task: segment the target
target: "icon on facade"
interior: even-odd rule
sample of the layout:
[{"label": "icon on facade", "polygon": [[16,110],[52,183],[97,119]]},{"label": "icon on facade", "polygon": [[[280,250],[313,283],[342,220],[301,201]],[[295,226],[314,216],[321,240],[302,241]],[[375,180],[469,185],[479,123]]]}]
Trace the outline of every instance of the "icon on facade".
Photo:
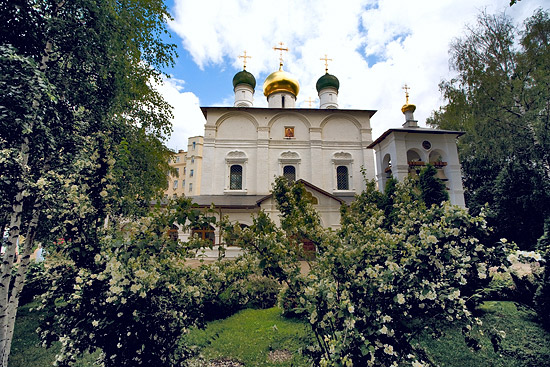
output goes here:
[{"label": "icon on facade", "polygon": [[294,127],[285,127],[285,138],[294,138]]}]

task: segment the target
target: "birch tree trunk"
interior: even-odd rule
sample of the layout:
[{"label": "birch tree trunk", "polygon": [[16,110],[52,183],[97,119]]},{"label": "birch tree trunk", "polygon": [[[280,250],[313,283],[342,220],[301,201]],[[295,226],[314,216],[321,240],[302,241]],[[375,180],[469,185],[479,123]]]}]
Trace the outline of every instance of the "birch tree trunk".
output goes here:
[{"label": "birch tree trunk", "polygon": [[15,277],[14,284],[9,296],[7,311],[6,334],[3,352],[1,358],[1,366],[7,366],[10,353],[13,336],[14,328],[17,312],[19,302],[19,298],[26,280],[26,272],[30,263],[30,256],[32,253],[33,245],[40,214],[40,205],[37,201],[34,206],[32,219],[29,225],[21,251],[20,258],[20,263]]},{"label": "birch tree trunk", "polygon": [[[14,265],[17,261],[16,249],[21,232],[22,217],[24,209],[24,200],[26,181],[29,177],[29,137],[33,132],[35,121],[39,118],[36,115],[35,118],[31,118],[27,127],[28,133],[24,134],[20,149],[20,163],[22,173],[16,184],[17,191],[13,202],[10,216],[9,231],[9,239],[5,246],[5,252],[2,257],[2,263],[0,267],[0,359],[3,367],[7,366],[13,333],[13,327],[15,320],[19,295],[24,283],[24,279],[29,260],[23,261],[25,255],[23,252],[23,257],[18,269],[18,273],[23,273],[23,276],[15,276],[19,278],[20,286],[20,291],[13,293],[14,297],[10,297],[10,284],[12,277],[11,273]],[[32,240],[34,236],[34,230],[38,222],[38,213],[34,213],[33,218],[27,228],[32,238],[26,238],[24,249],[31,246],[28,250],[32,249]],[[43,51],[41,62],[39,68],[41,72],[45,71],[49,60],[49,56],[52,49],[52,43],[48,41]],[[32,107],[34,111],[38,111],[40,104],[39,100],[33,100]],[[57,7],[58,10],[64,3],[64,0]]]},{"label": "birch tree trunk", "polygon": [[[11,272],[14,265],[17,260],[16,248],[20,234],[23,209],[24,181],[24,177],[27,176],[27,168],[29,145],[28,147],[29,138],[25,135],[21,148],[21,164],[23,168],[23,173],[16,185],[17,189],[17,193],[12,206],[12,210],[9,228],[9,239],[5,246],[5,252],[2,258],[0,286],[0,360],[7,361],[8,355],[5,350],[12,348],[8,344],[8,340],[11,340],[11,336],[8,336],[8,326],[10,317],[8,303],[9,299],[11,276]],[[30,130],[32,131],[33,124],[31,121]],[[2,366],[7,366],[7,363],[3,363]]]}]

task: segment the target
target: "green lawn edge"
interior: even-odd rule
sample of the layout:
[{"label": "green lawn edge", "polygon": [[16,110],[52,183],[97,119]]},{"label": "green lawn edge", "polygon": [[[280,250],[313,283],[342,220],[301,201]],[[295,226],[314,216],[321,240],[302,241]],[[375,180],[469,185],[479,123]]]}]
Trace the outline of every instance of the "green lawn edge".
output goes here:
[{"label": "green lawn edge", "polygon": [[[261,366],[300,367],[310,366],[311,362],[300,353],[314,341],[309,325],[301,320],[282,318],[280,309],[274,308],[262,310],[247,309],[225,319],[209,322],[205,329],[193,329],[185,338],[186,342],[198,346],[203,360],[230,359],[251,367]],[[429,335],[423,335],[418,338],[418,343],[427,348],[434,361],[442,367],[479,367],[483,366],[506,367],[550,367],[550,332],[544,329],[537,323],[534,313],[523,310],[518,310],[513,302],[503,301],[487,301],[479,309],[480,317],[485,326],[493,327],[506,333],[506,337],[502,343],[502,350],[495,354],[488,338],[484,340],[480,351],[474,352],[467,348],[460,331],[461,327],[457,324],[443,331],[444,336],[434,341]],[[30,310],[37,305],[32,303],[21,307],[18,312],[9,367],[34,367],[51,366],[60,346],[56,345],[48,349],[42,347],[36,332],[39,321],[39,313]],[[292,358],[279,362],[270,361],[269,352],[285,350]],[[78,361],[77,367],[92,367],[95,360],[95,355],[87,355]]]}]

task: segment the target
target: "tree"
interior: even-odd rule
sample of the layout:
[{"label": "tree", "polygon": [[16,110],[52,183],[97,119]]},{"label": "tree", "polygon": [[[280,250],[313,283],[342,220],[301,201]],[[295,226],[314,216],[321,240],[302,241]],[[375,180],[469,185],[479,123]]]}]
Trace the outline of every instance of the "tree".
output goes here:
[{"label": "tree", "polygon": [[100,351],[98,364],[108,367],[129,366],[182,366],[181,362],[191,356],[191,351],[181,340],[191,327],[204,325],[204,307],[209,300],[207,296],[215,293],[216,273],[211,269],[197,269],[185,263],[185,258],[196,255],[195,242],[204,242],[198,239],[192,239],[187,243],[182,243],[172,238],[168,230],[175,223],[188,230],[204,222],[215,220],[210,212],[194,208],[189,199],[181,198],[167,204],[167,208],[155,207],[147,215],[127,223],[123,231],[115,227],[109,231],[109,236],[103,236],[101,245],[88,267],[77,266],[62,248],[71,244],[61,244],[45,265],[49,270],[45,276],[52,285],[42,296],[42,301],[39,307],[45,316],[40,328],[41,339],[47,346],[56,341],[61,341],[61,347],[56,359],[56,366],[71,366],[86,352]]},{"label": "tree", "polygon": [[[2,365],[7,365],[19,295],[24,283],[26,269],[35,238],[46,244],[61,239],[71,244],[64,249],[77,266],[92,264],[105,226],[132,212],[135,200],[146,203],[164,182],[161,178],[168,168],[168,152],[158,141],[169,129],[170,108],[151,85],[161,79],[161,68],[172,63],[175,46],[165,44],[161,38],[165,31],[165,21],[169,16],[163,2],[158,0],[110,0],[106,1],[78,0],[19,1],[0,0],[0,21],[3,25],[0,41],[0,85],[2,89],[0,108],[0,166],[1,170],[0,195],[4,215],[0,223],[10,233],[2,260],[0,291],[0,357]],[[129,166],[138,162],[126,160],[125,149],[141,148],[141,163],[146,162],[148,170],[146,174],[136,173],[143,167]],[[24,241],[20,247],[20,261],[13,288],[9,287],[16,258],[16,244],[24,233]],[[123,185],[128,178],[131,184]]]},{"label": "tree", "polygon": [[[479,327],[471,312],[476,300],[475,294],[489,282],[489,268],[500,264],[503,254],[500,247],[486,247],[487,229],[483,217],[473,217],[465,210],[446,202],[428,207],[418,198],[418,189],[412,180],[394,184],[392,196],[394,223],[388,227],[384,226],[384,199],[375,187],[374,181],[367,182],[366,188],[349,207],[342,208],[341,228],[336,231],[324,230],[316,227],[316,213],[299,186],[291,186],[278,179],[274,186],[273,195],[281,214],[281,227],[276,226],[264,212],[259,213],[254,225],[238,233],[239,243],[259,258],[265,271],[288,285],[281,302],[287,314],[298,314],[308,320],[316,337],[316,344],[311,347],[315,366],[364,366],[431,365],[430,357],[413,339],[420,330],[431,332],[435,338],[439,336],[442,325],[454,322],[464,323],[464,335],[469,346],[478,347]],[[318,240],[320,250],[308,274],[302,276],[297,268],[295,232]]]},{"label": "tree", "polygon": [[429,207],[434,204],[439,205],[444,201],[449,201],[449,196],[446,190],[446,186],[440,179],[436,177],[437,171],[433,165],[429,164],[424,168],[422,169],[419,175],[419,180],[418,184],[421,192],[420,196],[425,203]]},{"label": "tree", "polygon": [[[491,210],[489,222],[495,229],[495,236],[507,235],[525,249],[533,247],[537,238],[542,234],[544,218],[549,216],[550,198],[548,187],[550,175],[550,20],[548,11],[538,10],[525,22],[521,32],[505,14],[497,15],[480,14],[476,26],[467,27],[464,37],[454,40],[451,46],[451,66],[457,73],[456,77],[439,85],[447,105],[434,113],[427,123],[441,128],[466,131],[465,137],[459,142],[459,148],[464,177],[465,196],[467,205],[473,213],[478,213],[487,202]],[[517,225],[519,219],[526,216],[530,217],[530,225],[524,227]],[[520,166],[527,174],[515,174]],[[508,205],[521,200],[522,205]],[[514,230],[510,230],[510,224],[516,222]],[[511,181],[515,185],[503,185]]]}]

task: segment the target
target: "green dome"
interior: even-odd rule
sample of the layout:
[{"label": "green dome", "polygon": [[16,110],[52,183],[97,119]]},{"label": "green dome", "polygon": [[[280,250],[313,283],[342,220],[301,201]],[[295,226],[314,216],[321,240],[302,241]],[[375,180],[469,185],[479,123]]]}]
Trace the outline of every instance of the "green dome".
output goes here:
[{"label": "green dome", "polygon": [[247,84],[251,86],[253,90],[254,89],[256,85],[256,81],[254,76],[246,70],[243,70],[234,75],[233,82],[234,89],[237,85],[242,84]]},{"label": "green dome", "polygon": [[322,89],[324,89],[330,87],[335,88],[338,92],[339,86],[339,80],[333,75],[326,73],[326,74],[319,78],[316,84],[316,88],[319,93]]}]

